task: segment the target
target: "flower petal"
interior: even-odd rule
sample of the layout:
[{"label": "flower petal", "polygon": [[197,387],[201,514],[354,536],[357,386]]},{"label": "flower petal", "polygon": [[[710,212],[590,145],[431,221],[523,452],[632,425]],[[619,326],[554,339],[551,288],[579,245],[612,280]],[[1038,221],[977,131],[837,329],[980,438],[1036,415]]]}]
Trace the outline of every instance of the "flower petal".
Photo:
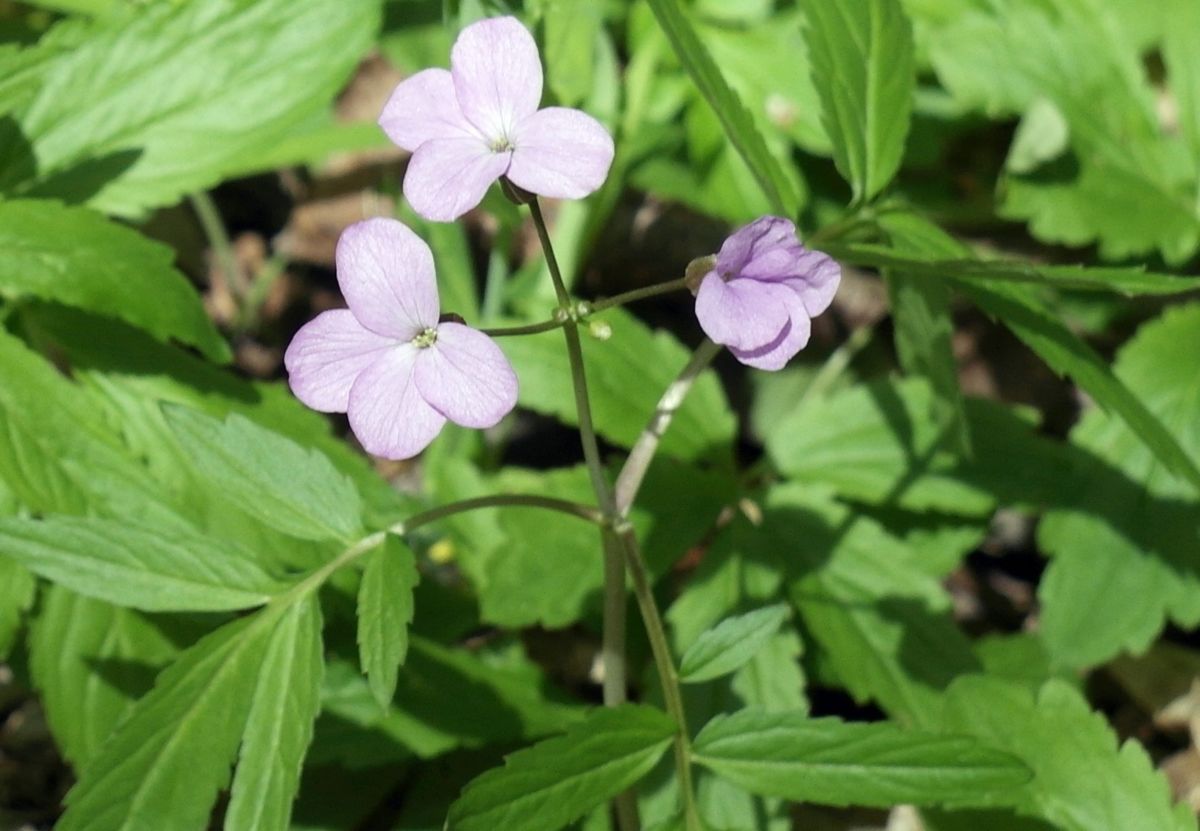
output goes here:
[{"label": "flower petal", "polygon": [[520,120],[536,111],[541,99],[543,83],[543,74],[536,43],[527,29],[514,17],[499,17],[479,21],[464,28],[456,40],[451,53],[451,71],[459,105],[466,118],[490,140],[509,138],[512,129]]},{"label": "flower petal", "polygon": [[436,221],[453,221],[480,203],[489,186],[507,171],[511,153],[495,153],[478,138],[435,139],[421,145],[410,159],[403,186],[404,194],[416,212],[425,218]]},{"label": "flower petal", "polygon": [[402,222],[387,218],[374,218],[356,223],[345,230],[338,241],[335,258],[339,285],[350,309],[361,324],[375,333],[401,340],[409,340],[424,329],[436,326],[439,316],[439,301],[432,255],[428,246]]},{"label": "flower petal", "polygon": [[794,224],[788,219],[775,216],[764,216],[740,228],[726,239],[717,256],[717,269],[722,274],[730,276],[741,275],[752,260],[766,253],[787,245],[789,241],[799,245]]},{"label": "flower petal", "polygon": [[592,193],[602,185],[609,171],[614,155],[613,140],[605,128],[592,117],[576,109],[550,107],[534,113],[519,123],[513,136],[514,151],[507,175],[510,180],[525,190],[545,197],[578,199]]},{"label": "flower petal", "polygon": [[507,358],[491,338],[479,331],[458,323],[447,322],[440,324],[436,343],[421,352],[416,363],[415,373],[416,385],[426,402],[450,420],[465,427],[482,428],[493,426],[516,405],[518,387],[517,378]]},{"label": "flower petal", "polygon": [[784,282],[799,294],[809,317],[815,317],[829,307],[840,284],[842,274],[840,265],[822,252],[807,250],[800,268],[802,273],[800,277],[787,278]]},{"label": "flower petal", "polygon": [[781,283],[736,279],[726,282],[715,272],[711,272],[702,280],[696,299],[696,314],[703,330],[714,342],[743,349],[754,349],[773,343],[788,323],[787,303],[796,300],[796,294]]},{"label": "flower petal", "polygon": [[395,341],[378,335],[363,327],[349,310],[340,309],[323,312],[299,330],[285,352],[284,361],[288,374],[288,383],[298,399],[311,408],[323,412],[346,412],[351,386],[362,371],[379,358],[384,350],[394,345]]},{"label": "flower petal", "polygon": [[811,322],[805,310],[802,300],[799,295],[793,292],[788,307],[790,314],[789,322],[776,340],[771,343],[756,349],[742,349],[730,346],[731,353],[742,363],[761,370],[774,371],[781,369],[802,349],[807,345],[811,332]]},{"label": "flower petal", "polygon": [[419,348],[409,344],[403,344],[388,351],[361,373],[350,389],[348,413],[351,428],[365,449],[371,454],[390,459],[406,459],[417,455],[434,439],[444,425],[446,419],[426,403],[417,390],[413,370]]},{"label": "flower petal", "polygon": [[443,69],[427,69],[413,75],[401,82],[392,93],[378,120],[380,126],[394,143],[411,152],[428,140],[438,138],[461,137],[475,135],[476,131],[459,109],[451,73]]}]

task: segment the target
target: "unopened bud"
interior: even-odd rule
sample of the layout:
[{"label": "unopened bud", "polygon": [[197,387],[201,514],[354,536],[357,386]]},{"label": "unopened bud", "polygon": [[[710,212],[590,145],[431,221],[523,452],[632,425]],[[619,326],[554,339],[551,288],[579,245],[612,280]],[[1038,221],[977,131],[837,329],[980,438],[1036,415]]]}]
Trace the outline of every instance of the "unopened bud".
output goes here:
[{"label": "unopened bud", "polygon": [[716,255],[708,255],[692,260],[688,265],[685,272],[685,283],[691,293],[695,296],[698,292],[702,280],[716,268]]},{"label": "unopened bud", "polygon": [[610,324],[605,321],[597,320],[592,320],[588,322],[588,331],[591,336],[600,341],[607,341],[612,335],[612,328]]}]

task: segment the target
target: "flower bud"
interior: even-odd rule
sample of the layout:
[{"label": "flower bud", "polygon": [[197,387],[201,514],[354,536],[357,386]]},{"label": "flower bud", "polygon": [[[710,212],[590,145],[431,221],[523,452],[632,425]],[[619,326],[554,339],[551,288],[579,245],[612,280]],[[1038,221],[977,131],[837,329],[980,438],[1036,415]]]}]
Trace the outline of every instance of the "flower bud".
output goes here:
[{"label": "flower bud", "polygon": [[587,325],[588,331],[591,336],[600,341],[606,341],[612,337],[612,328],[610,324],[605,321],[597,320],[590,320]]}]

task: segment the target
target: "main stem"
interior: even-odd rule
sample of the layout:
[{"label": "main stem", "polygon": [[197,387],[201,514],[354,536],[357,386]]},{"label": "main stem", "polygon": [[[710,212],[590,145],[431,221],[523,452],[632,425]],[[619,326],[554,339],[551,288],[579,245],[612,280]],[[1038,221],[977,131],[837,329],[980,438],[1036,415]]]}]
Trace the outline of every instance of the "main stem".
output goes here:
[{"label": "main stem", "polygon": [[[605,563],[604,616],[602,656],[605,662],[605,704],[611,706],[625,700],[624,620],[625,608],[624,568],[628,567],[633,578],[635,594],[643,618],[662,685],[667,712],[676,720],[675,755],[686,828],[690,831],[701,831],[691,779],[689,738],[678,679],[635,535],[621,519],[614,492],[607,479],[601,461],[592,416],[577,321],[571,314],[570,300],[538,201],[535,197],[528,205],[546,260],[560,308],[566,317],[563,323],[584,456],[599,507],[609,522],[603,533]],[[640,827],[632,792],[626,792],[616,799],[617,824],[625,831]]]}]

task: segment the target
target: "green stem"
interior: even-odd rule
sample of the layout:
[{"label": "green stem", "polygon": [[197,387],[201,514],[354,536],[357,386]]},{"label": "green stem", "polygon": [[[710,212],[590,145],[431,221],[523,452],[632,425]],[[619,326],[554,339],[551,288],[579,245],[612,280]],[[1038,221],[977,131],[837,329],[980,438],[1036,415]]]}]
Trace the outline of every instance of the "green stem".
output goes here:
[{"label": "green stem", "polygon": [[[678,278],[594,301],[578,304],[573,311],[576,322],[581,318],[640,300],[673,292],[686,288],[686,278]],[[566,313],[561,308],[555,316],[548,320],[532,324],[508,327],[502,327],[480,330],[492,337],[500,337],[535,334],[563,327],[572,317],[572,311],[568,305]]]},{"label": "green stem", "polygon": [[[583,452],[597,501],[603,514],[614,526],[605,530],[604,546],[605,564],[604,608],[606,617],[602,655],[610,663],[605,666],[606,679],[613,670],[621,673],[620,685],[615,680],[605,685],[605,704],[614,705],[625,698],[624,665],[625,661],[624,626],[611,623],[608,618],[625,614],[624,568],[628,568],[634,578],[635,592],[651,643],[653,657],[663,684],[666,708],[678,725],[675,741],[676,764],[687,829],[693,831],[700,829],[691,778],[689,741],[677,676],[637,543],[631,528],[615,529],[619,516],[615,494],[608,481],[601,461],[591,411],[577,320],[571,314],[570,298],[560,271],[542,212],[536,198],[528,205],[543,250],[559,304],[572,378]],[[633,794],[627,791],[615,800],[618,822],[623,831],[630,831],[638,826]],[[643,289],[639,296],[648,296]]]},{"label": "green stem", "polygon": [[207,239],[212,247],[221,271],[224,275],[230,292],[239,304],[246,295],[248,287],[238,265],[229,236],[214,202],[206,192],[198,191],[188,197]]}]

